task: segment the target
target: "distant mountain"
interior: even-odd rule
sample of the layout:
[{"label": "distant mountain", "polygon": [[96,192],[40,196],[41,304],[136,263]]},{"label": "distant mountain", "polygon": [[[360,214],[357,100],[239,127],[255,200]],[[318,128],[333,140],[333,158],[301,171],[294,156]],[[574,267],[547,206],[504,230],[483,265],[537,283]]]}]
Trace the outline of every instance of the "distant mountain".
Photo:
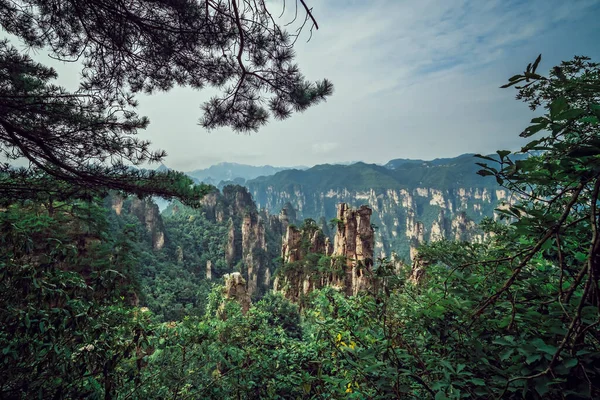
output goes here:
[{"label": "distant mountain", "polygon": [[[197,183],[203,183],[213,185],[221,189],[226,185],[244,185],[247,180],[253,179],[262,176],[268,176],[290,168],[291,167],[274,167],[269,165],[259,166],[223,162],[204,169],[199,169],[185,173],[189,176]],[[160,210],[163,211],[171,202],[158,197],[153,197],[154,201],[158,204]],[[162,163],[155,171],[162,172],[171,170]],[[308,167],[301,166],[294,168],[305,169]]]},{"label": "distant mountain", "polygon": [[205,169],[197,169],[186,174],[200,182],[211,184],[216,186],[221,182],[230,181],[238,184],[242,184],[247,180],[253,179],[262,176],[268,176],[284,170],[289,169],[289,167],[276,167],[268,165],[262,166],[254,166],[242,164],[224,162],[209,167]]},{"label": "distant mountain", "polygon": [[[379,255],[389,255],[393,252],[408,261],[419,243],[447,238],[462,240],[476,239],[475,224],[485,217],[492,217],[500,201],[508,200],[508,191],[499,187],[494,179],[484,178],[475,173],[481,168],[474,163],[480,161],[471,154],[464,154],[457,157],[431,160],[409,159],[394,159],[382,165],[359,162],[348,165],[340,164],[317,165],[311,168],[292,168],[267,166],[254,166],[232,163],[222,163],[186,173],[196,181],[214,185],[221,188],[229,184],[243,185],[247,187],[258,207],[264,209],[271,214],[278,214],[284,205],[295,210],[299,219],[309,218],[326,221],[335,217],[337,204],[343,202],[355,207],[366,204],[373,209],[372,222],[378,225],[376,251]],[[161,210],[167,205],[164,201],[160,205]]]},{"label": "distant mountain", "polygon": [[248,181],[246,185],[252,189],[266,184],[275,188],[292,189],[302,186],[311,188],[316,191],[344,189],[348,190],[361,191],[373,189],[413,189],[425,185],[434,186],[439,189],[447,189],[459,187],[488,187],[491,183],[475,173],[481,168],[474,163],[478,161],[472,154],[465,154],[454,158],[438,159],[430,161],[401,159],[393,160],[383,166],[360,162],[349,165],[331,164],[318,165],[306,170],[290,169],[279,172],[271,176],[264,176]]},{"label": "distant mountain", "polygon": [[383,166],[359,162],[351,165],[318,165],[306,170],[289,169],[270,176],[264,176],[247,181],[246,185],[259,207],[265,209],[271,214],[278,213],[287,201],[297,211],[299,218],[311,218],[317,220],[323,216],[328,220],[335,217],[337,203],[344,202],[356,207],[367,203],[373,210],[372,221],[379,227],[376,246],[379,252],[388,256],[394,252],[407,260],[418,243],[445,238],[463,240],[470,239],[476,222],[487,216],[493,216],[493,211],[500,201],[507,198],[508,192],[498,186],[494,179],[482,177],[476,174],[480,167],[475,164],[478,160],[471,154],[465,154],[454,158],[438,159],[430,161],[402,159],[394,159]]},{"label": "distant mountain", "polygon": [[468,153],[457,157],[451,158],[439,158],[432,160],[428,161],[419,159],[404,159],[400,158],[391,160],[383,166],[389,169],[396,169],[405,166],[405,164],[412,165],[421,165],[425,166],[450,164],[460,160],[473,160],[474,154]]}]

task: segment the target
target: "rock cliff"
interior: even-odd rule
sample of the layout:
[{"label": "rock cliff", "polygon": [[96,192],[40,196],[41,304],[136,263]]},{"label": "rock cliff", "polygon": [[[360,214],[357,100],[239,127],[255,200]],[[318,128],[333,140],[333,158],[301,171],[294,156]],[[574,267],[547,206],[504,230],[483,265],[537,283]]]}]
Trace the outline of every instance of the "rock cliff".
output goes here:
[{"label": "rock cliff", "polygon": [[367,290],[371,283],[371,270],[373,263],[374,237],[374,231],[369,220],[373,210],[366,206],[362,206],[358,209],[352,209],[347,204],[343,203],[338,205],[336,221],[337,229],[333,245],[313,220],[306,220],[301,228],[289,225],[282,246],[282,255],[283,265],[279,270],[273,286],[274,290],[280,291],[289,299],[301,303],[304,296],[316,289],[326,286],[332,286],[349,295],[355,295],[360,291]]},{"label": "rock cliff", "polygon": [[369,285],[371,270],[373,265],[374,247],[374,230],[370,221],[372,211],[369,207],[364,205],[356,210],[351,209],[346,203],[340,203],[337,209],[337,230],[334,241],[334,250],[333,255],[337,257],[342,257],[345,261],[345,290],[347,294],[355,295],[360,291],[367,289]]},{"label": "rock cliff", "polygon": [[249,294],[247,285],[245,280],[239,272],[233,272],[233,273],[224,275],[224,296],[226,299],[233,300],[239,303],[241,307],[244,314],[250,309],[251,303],[250,294]]},{"label": "rock cliff", "polygon": [[117,215],[121,215],[124,208],[129,213],[133,215],[142,223],[150,237],[153,249],[158,250],[163,248],[165,244],[165,230],[158,206],[149,199],[140,199],[136,197],[132,197],[124,199],[116,194],[110,198],[111,203],[111,207]]},{"label": "rock cliff", "polygon": [[261,177],[246,183],[258,206],[276,214],[286,204],[297,210],[299,219],[311,218],[317,220],[323,215],[327,221],[336,217],[338,203],[346,203],[354,208],[367,203],[372,210],[371,221],[379,228],[375,233],[375,255],[389,257],[395,253],[409,263],[418,244],[427,241],[440,240],[444,238],[466,240],[476,239],[479,234],[475,229],[476,224],[485,217],[493,217],[495,208],[503,201],[510,201],[507,191],[499,187],[495,181],[483,178],[475,173],[478,168],[472,155],[434,162],[426,162],[395,165],[393,170],[380,166],[359,163],[348,166],[331,165],[317,166],[305,171],[283,171],[269,177]]},{"label": "rock cliff", "polygon": [[249,192],[243,186],[230,185],[224,187],[222,192],[215,191],[206,196],[201,203],[203,211],[207,219],[220,223],[226,223],[228,227],[225,249],[225,259],[230,270],[239,271],[246,280],[248,293],[252,297],[261,295],[270,287],[272,270],[274,269],[273,259],[279,255],[279,249],[281,242],[281,234],[283,227],[289,225],[289,216],[284,208],[278,216],[270,216],[259,212]]},{"label": "rock cliff", "polygon": [[332,255],[333,249],[330,239],[324,236],[322,232],[313,222],[304,224],[303,228],[299,228],[293,225],[288,226],[286,234],[283,240],[281,253],[284,263],[292,263],[304,259],[306,255],[311,253],[318,254],[322,254],[328,256]]}]

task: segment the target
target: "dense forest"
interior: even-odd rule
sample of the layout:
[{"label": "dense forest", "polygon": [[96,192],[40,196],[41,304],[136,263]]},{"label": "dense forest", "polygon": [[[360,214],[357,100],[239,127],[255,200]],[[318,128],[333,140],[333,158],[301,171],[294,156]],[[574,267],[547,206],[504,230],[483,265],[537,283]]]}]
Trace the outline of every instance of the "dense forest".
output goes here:
[{"label": "dense forest", "polygon": [[[311,249],[311,239],[325,244],[327,231],[346,229],[341,220],[293,222],[293,207],[275,217],[259,210],[246,188],[228,185],[220,191],[177,172],[145,170],[145,162],[159,162],[166,156],[135,136],[149,122],[135,113],[136,95],[179,86],[219,88],[222,94],[203,105],[202,125],[207,128],[229,126],[239,131],[257,130],[269,117],[286,118],[327,98],[334,89],[329,81],[307,82],[294,63],[293,37],[279,29],[263,2],[229,1],[138,1],[130,9],[121,2],[0,1],[1,28],[34,49],[50,49],[56,58],[84,62],[81,89],[72,93],[53,83],[57,72],[38,63],[7,40],[0,41],[0,153],[8,161],[0,166],[0,398],[81,399],[311,398],[520,399],[600,399],[600,65],[583,56],[562,63],[546,74],[538,72],[541,56],[503,87],[517,89],[517,97],[538,113],[519,135],[529,141],[515,154],[506,150],[476,158],[477,168],[468,181],[491,180],[519,199],[496,210],[497,218],[483,219],[478,227],[483,233],[479,241],[443,240],[421,244],[412,263],[397,264],[385,258],[365,261],[355,273],[370,284],[353,296],[332,285],[315,288],[298,303],[266,285],[274,278],[299,269],[336,275],[354,261],[319,257]],[[284,225],[288,232],[298,232],[304,262],[286,261],[281,252]],[[308,24],[318,28],[310,8],[301,0],[297,4]],[[152,196],[173,200],[161,214]],[[406,170],[384,173],[396,182]],[[15,167],[12,161],[25,161],[29,167]]]}]

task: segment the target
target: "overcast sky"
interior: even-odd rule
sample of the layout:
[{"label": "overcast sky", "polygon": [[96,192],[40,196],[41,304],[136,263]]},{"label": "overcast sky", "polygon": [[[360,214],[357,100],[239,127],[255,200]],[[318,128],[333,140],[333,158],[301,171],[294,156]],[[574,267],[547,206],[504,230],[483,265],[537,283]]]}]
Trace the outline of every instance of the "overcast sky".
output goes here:
[{"label": "overcast sky", "polygon": [[518,149],[522,143],[517,136],[533,116],[526,105],[514,99],[515,89],[498,89],[511,76],[520,72],[541,52],[543,56],[539,71],[546,72],[553,66],[576,55],[587,55],[598,61],[600,57],[600,0],[537,0],[523,1],[501,0],[414,0],[408,1],[344,0],[308,0],[320,27],[307,44],[308,35],[297,43],[298,62],[307,78],[312,80],[328,78],[335,84],[335,93],[328,101],[283,121],[273,121],[256,133],[242,136],[225,129],[208,132],[198,125],[201,103],[209,97],[210,93],[181,89],[140,98],[140,113],[149,117],[152,124],[142,135],[169,154],[165,164],[172,168],[188,171],[224,161],[258,165],[294,166],[359,160],[380,164],[395,158],[423,158],[450,157],[469,152],[489,153],[499,149]]}]

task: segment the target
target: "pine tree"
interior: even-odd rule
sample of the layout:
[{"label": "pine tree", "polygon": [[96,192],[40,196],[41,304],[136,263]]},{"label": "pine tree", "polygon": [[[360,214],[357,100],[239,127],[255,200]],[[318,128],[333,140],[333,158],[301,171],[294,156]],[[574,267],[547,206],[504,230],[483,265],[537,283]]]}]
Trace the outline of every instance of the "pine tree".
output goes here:
[{"label": "pine tree", "polygon": [[[207,129],[229,126],[238,131],[253,131],[266,123],[270,114],[279,119],[287,118],[295,111],[302,111],[331,94],[333,85],[326,80],[314,83],[305,80],[294,60],[293,44],[298,32],[292,36],[279,27],[263,1],[257,2],[234,0],[219,3],[207,0],[137,0],[126,4],[117,0],[69,1],[0,0],[0,26],[32,49],[48,49],[52,57],[65,61],[81,61],[83,66],[80,88],[72,93],[51,82],[58,76],[54,70],[35,62],[5,40],[0,43],[0,154],[10,160],[25,158],[30,162],[30,168],[18,171],[5,164],[0,171],[0,192],[3,198],[37,197],[40,193],[54,195],[64,192],[82,197],[99,188],[117,189],[132,193],[195,198],[205,193],[204,189],[190,189],[192,181],[177,173],[157,173],[134,170],[130,166],[162,161],[166,153],[150,151],[149,142],[136,139],[136,133],[147,126],[148,120],[135,114],[136,94],[170,90],[175,85],[201,89],[209,85],[221,89],[222,95],[205,103],[200,124]],[[318,27],[307,7],[304,25],[309,20]],[[60,179],[59,183],[48,183],[48,176]]]}]

